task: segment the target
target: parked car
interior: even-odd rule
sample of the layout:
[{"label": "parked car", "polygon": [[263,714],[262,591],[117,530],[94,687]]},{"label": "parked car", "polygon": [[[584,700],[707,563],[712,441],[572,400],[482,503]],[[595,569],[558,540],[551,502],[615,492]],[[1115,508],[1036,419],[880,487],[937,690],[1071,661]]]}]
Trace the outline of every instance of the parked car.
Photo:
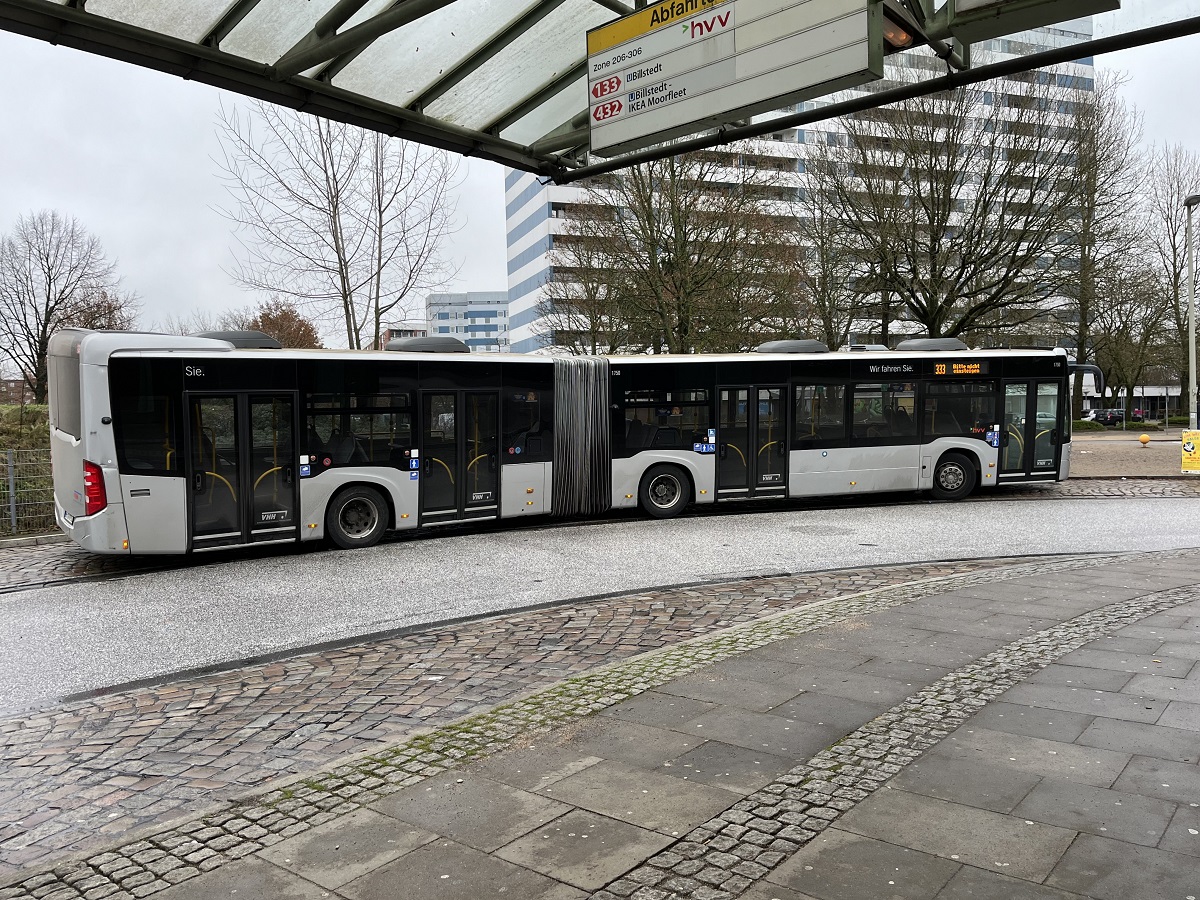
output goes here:
[{"label": "parked car", "polygon": [[1095,421],[1106,426],[1114,426],[1123,424],[1124,420],[1124,409],[1105,409],[1098,412]]},{"label": "parked car", "polygon": [[[1057,419],[1056,414],[1048,412],[1040,411],[1036,413],[1036,423],[1039,428],[1051,428],[1055,426]],[[1022,417],[1018,423],[1022,426],[1026,424],[1028,418]]]},{"label": "parked car", "polygon": [[1098,414],[1103,410],[1095,409],[1086,410],[1081,417],[1081,421],[1095,421]]}]

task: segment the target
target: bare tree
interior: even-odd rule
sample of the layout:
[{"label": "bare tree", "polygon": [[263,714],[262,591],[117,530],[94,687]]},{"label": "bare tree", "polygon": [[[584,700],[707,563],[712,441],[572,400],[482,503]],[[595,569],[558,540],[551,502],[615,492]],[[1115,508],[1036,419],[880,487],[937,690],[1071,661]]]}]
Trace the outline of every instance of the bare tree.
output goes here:
[{"label": "bare tree", "polygon": [[455,208],[449,194],[455,183],[457,164],[444,152],[255,101],[250,115],[222,107],[218,124],[224,155],[220,163],[233,206],[224,212],[245,235],[234,275],[246,287],[285,297],[301,305],[320,322],[338,322],[349,348],[376,346],[385,320],[406,312],[413,299],[441,286],[454,274],[442,251],[442,241],[454,228]]},{"label": "bare tree", "polygon": [[1112,259],[1097,269],[1097,288],[1104,301],[1098,304],[1094,330],[1096,361],[1104,372],[1106,383],[1112,386],[1114,394],[1125,393],[1127,408],[1131,408],[1134,388],[1143,382],[1146,372],[1159,364],[1162,325],[1169,314],[1170,301],[1163,287],[1163,278],[1151,261],[1143,257]]},{"label": "bare tree", "polygon": [[853,231],[839,216],[836,198],[815,183],[802,191],[795,221],[796,234],[804,260],[798,268],[799,283],[804,288],[808,303],[808,332],[831,348],[839,348],[850,342],[852,333],[868,312],[861,287],[864,255]]},{"label": "bare tree", "polygon": [[198,310],[187,313],[168,315],[154,326],[157,330],[170,334],[193,335],[205,332],[249,330],[249,324],[255,313],[253,305],[239,308],[217,312]]},{"label": "bare tree", "polygon": [[806,169],[815,186],[837,200],[835,217],[845,223],[862,249],[874,289],[895,297],[910,317],[932,336],[976,335],[997,328],[1019,326],[1039,316],[1052,291],[1045,275],[1073,252],[1069,239],[1077,192],[1064,161],[1070,148],[1063,109],[1080,94],[1051,72],[1019,91],[993,91],[991,85],[936,94],[841,119],[844,131],[806,145]]},{"label": "bare tree", "polygon": [[748,143],[728,150],[688,154],[636,166],[590,183],[550,258],[556,275],[546,307],[558,336],[584,350],[592,346],[678,353],[737,350],[795,328],[799,250],[785,212],[797,186],[795,158],[769,154]]},{"label": "bare tree", "polygon": [[[1094,92],[1076,103],[1071,140],[1072,179],[1078,187],[1077,222],[1072,231],[1078,242],[1078,266],[1069,268],[1061,282],[1061,292],[1066,299],[1067,318],[1073,325],[1077,360],[1092,361],[1097,318],[1104,313],[1104,298],[1097,293],[1098,273],[1135,251],[1144,230],[1145,218],[1139,215],[1145,170],[1139,146],[1142,132],[1142,116],[1119,96],[1123,78],[1103,71],[1096,76]],[[1075,379],[1073,409],[1083,409],[1083,379]]]},{"label": "bare tree", "polygon": [[47,388],[46,356],[51,335],[63,327],[129,329],[136,322],[138,306],[135,296],[122,290],[114,262],[108,261],[99,242],[72,217],[65,217],[54,211],[43,211],[19,217],[12,234],[0,236],[0,353],[28,385],[37,404],[46,402]]},{"label": "bare tree", "polygon": [[1147,182],[1148,232],[1157,260],[1168,305],[1165,328],[1169,329],[1173,338],[1164,344],[1162,361],[1173,369],[1182,384],[1186,377],[1188,353],[1188,311],[1185,198],[1200,191],[1200,157],[1178,145],[1156,148],[1152,153]]}]

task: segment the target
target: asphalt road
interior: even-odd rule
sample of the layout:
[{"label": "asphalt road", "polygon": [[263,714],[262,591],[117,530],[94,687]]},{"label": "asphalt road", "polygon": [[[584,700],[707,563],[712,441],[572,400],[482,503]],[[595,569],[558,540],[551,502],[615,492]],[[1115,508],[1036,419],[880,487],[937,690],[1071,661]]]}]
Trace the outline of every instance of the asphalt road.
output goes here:
[{"label": "asphalt road", "polygon": [[1162,499],[1072,500],[1046,499],[952,504],[927,503],[695,516],[664,522],[633,518],[600,524],[443,535],[430,539],[402,540],[355,552],[312,552],[196,563],[173,570],[10,593],[0,598],[0,709],[24,708],[84,691],[385,630],[578,597],[740,577],[914,561],[1028,554],[1149,550],[1200,546],[1200,522],[1195,501]]}]

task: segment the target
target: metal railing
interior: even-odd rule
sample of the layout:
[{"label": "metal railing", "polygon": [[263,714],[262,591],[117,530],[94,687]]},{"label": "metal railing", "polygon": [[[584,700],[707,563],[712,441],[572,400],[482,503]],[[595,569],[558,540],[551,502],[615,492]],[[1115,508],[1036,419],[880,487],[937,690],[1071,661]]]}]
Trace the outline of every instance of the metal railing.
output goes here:
[{"label": "metal railing", "polygon": [[30,534],[50,531],[55,528],[53,492],[51,473],[51,456],[49,448],[32,450],[0,450],[0,460],[5,470],[0,482],[0,513],[5,521],[0,528],[0,534]]}]

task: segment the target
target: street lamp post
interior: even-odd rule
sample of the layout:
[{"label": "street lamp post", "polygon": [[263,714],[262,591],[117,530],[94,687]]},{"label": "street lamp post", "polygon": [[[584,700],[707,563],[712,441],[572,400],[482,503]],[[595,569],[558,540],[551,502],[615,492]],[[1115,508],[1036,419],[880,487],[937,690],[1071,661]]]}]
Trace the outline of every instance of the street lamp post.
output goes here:
[{"label": "street lamp post", "polygon": [[1185,199],[1184,204],[1186,211],[1185,239],[1187,247],[1188,281],[1188,349],[1189,371],[1189,429],[1195,431],[1197,428],[1197,395],[1195,311],[1195,277],[1192,234],[1192,208],[1200,203],[1200,194],[1194,194]]}]

